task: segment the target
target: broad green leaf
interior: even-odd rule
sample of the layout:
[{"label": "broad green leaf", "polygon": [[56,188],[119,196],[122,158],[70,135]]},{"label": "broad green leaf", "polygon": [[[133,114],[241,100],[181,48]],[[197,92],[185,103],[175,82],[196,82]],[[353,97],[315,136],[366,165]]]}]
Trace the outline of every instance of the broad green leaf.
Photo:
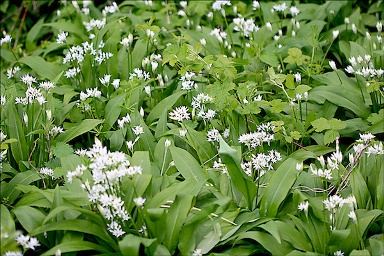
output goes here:
[{"label": "broad green leaf", "polygon": [[354,250],[348,255],[353,256],[371,256],[370,252],[368,250],[364,249],[365,250]]},{"label": "broad green leaf", "polygon": [[199,132],[187,125],[186,127],[188,131],[186,135],[188,139],[189,144],[195,149],[200,159],[200,163],[202,164],[209,160],[210,159],[212,159],[215,154],[210,143],[206,140],[206,136],[204,132]]},{"label": "broad green leaf", "polygon": [[119,245],[122,255],[139,255],[140,247],[141,243],[142,244],[146,247],[150,246],[158,240],[156,239],[150,239],[133,235],[134,234],[128,234],[122,239],[124,240],[119,241]]},{"label": "broad green leaf", "polygon": [[101,253],[110,254],[112,253],[104,246],[102,246],[91,242],[85,241],[70,241],[72,242],[67,242],[61,243],[42,254],[42,256],[55,255],[59,249],[61,253],[67,253],[72,252],[76,253],[82,251],[96,251]]},{"label": "broad green leaf", "polygon": [[147,209],[154,208],[158,208],[165,203],[170,200],[174,200],[175,196],[175,195],[183,193],[185,194],[197,196],[206,181],[204,180],[200,182],[197,182],[193,179],[189,179],[179,183],[174,183],[167,188],[158,193],[150,200],[146,204]]},{"label": "broad green leaf", "polygon": [[169,250],[173,254],[179,240],[179,234],[184,222],[185,221],[192,206],[194,197],[193,195],[183,194],[181,195],[176,195],[175,200],[171,206],[168,211],[166,222],[167,224],[167,228],[165,231],[165,239],[163,243]]},{"label": "broad green leaf", "polygon": [[6,112],[7,116],[6,118],[8,129],[9,134],[9,138],[15,139],[19,142],[15,143],[11,143],[10,146],[12,155],[21,170],[25,170],[25,167],[18,163],[22,161],[27,161],[29,154],[29,149],[26,140],[22,124],[15,106],[14,104],[9,104]]},{"label": "broad green leaf", "polygon": [[273,67],[277,68],[279,64],[279,61],[275,54],[274,54],[270,52],[266,52],[261,54],[260,55],[260,60],[265,63]]},{"label": "broad green leaf", "polygon": [[51,62],[47,62],[42,58],[38,56],[26,56],[19,59],[18,62],[22,63],[27,65],[33,70],[40,76],[43,78],[46,78],[50,80],[53,80],[63,71],[64,67],[61,67],[56,65]]},{"label": "broad green leaf", "polygon": [[44,18],[41,18],[30,30],[27,35],[26,40],[26,45],[27,51],[31,51],[36,47],[36,43],[32,42],[39,36],[39,34],[44,23]]},{"label": "broad green leaf", "polygon": [[106,232],[106,227],[102,227],[91,222],[86,220],[78,219],[73,219],[69,220],[65,220],[58,222],[54,222],[46,224],[36,229],[29,233],[30,236],[34,236],[46,232],[51,231],[68,230],[80,232],[97,236],[98,237],[109,243],[112,247],[116,248],[117,246],[111,236]]},{"label": "broad green leaf", "polygon": [[221,235],[221,228],[219,223],[217,223],[213,226],[213,230],[205,235],[202,241],[198,244],[197,248],[201,249],[201,253],[203,254],[207,254],[212,249],[219,243]]},{"label": "broad green leaf", "polygon": [[279,207],[283,200],[287,197],[290,190],[292,186],[296,180],[297,176],[296,164],[300,162],[295,159],[290,157],[281,164],[272,176],[261,200],[260,208],[260,212],[261,216],[275,217],[277,215]]},{"label": "broad green leaf", "polygon": [[121,106],[125,99],[127,95],[127,93],[123,93],[115,96],[111,98],[108,102],[105,107],[105,124],[108,124],[103,127],[104,132],[105,131],[111,128],[118,118],[121,112]]},{"label": "broad green leaf", "polygon": [[43,222],[45,218],[46,217],[44,213],[43,213],[37,209],[29,206],[21,206],[16,208],[12,211],[15,215],[17,219],[23,227],[27,232],[30,232],[40,226]]},{"label": "broad green leaf", "polygon": [[7,184],[2,188],[1,194],[1,198],[4,198],[8,199],[7,202],[8,204],[12,204],[18,197],[21,192],[21,191],[16,188],[16,186],[20,184],[27,185],[31,183],[40,179],[40,177],[37,173],[37,172],[33,170],[29,170],[29,171],[19,173]]},{"label": "broad green leaf", "polygon": [[370,110],[368,106],[360,94],[354,92],[340,87],[341,86],[317,86],[311,90],[311,92],[309,95],[309,100],[315,100],[317,103],[324,104],[325,100],[329,101],[334,104],[340,107],[343,107],[348,109],[354,113],[359,117],[363,118],[367,118],[370,114]]},{"label": "broad green leaf", "polygon": [[359,209],[370,209],[372,206],[372,201],[370,193],[368,189],[367,184],[359,169],[356,168],[351,172],[350,177],[350,182],[353,196],[354,195],[355,196],[357,205]]},{"label": "broad green leaf", "polygon": [[236,189],[241,192],[245,199],[247,203],[250,210],[252,210],[253,206],[253,202],[256,195],[256,190],[257,192],[256,186],[246,175],[240,165],[241,157],[237,154],[236,150],[232,148],[220,137],[220,141],[219,154],[224,164],[227,166],[228,172]]},{"label": "broad green leaf", "polygon": [[60,141],[65,143],[70,141],[78,136],[90,131],[100,124],[103,123],[103,120],[93,119],[86,119],[82,121],[82,122],[71,128],[70,128],[56,138],[57,141]]},{"label": "broad green leaf", "polygon": [[261,231],[250,231],[242,233],[237,237],[236,241],[238,241],[244,239],[250,239],[254,240],[260,244],[273,255],[286,255],[292,250],[288,243],[287,244],[284,240],[283,242],[279,244],[278,242],[273,236]]},{"label": "broad green leaf", "polygon": [[173,160],[177,169],[186,180],[189,179],[193,179],[197,181],[198,182],[206,180],[206,176],[203,169],[201,167],[196,160],[190,153],[183,149],[174,146],[170,146],[169,149],[171,153],[172,157]]}]

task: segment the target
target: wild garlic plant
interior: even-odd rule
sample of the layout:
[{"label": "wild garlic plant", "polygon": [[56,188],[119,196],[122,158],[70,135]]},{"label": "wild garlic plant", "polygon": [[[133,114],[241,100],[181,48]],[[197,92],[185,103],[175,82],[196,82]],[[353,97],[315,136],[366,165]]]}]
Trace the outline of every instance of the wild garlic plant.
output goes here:
[{"label": "wild garlic plant", "polygon": [[[88,159],[88,164],[77,166],[75,170],[67,173],[67,179],[70,184],[76,177],[82,181],[82,188],[87,191],[89,200],[94,206],[106,219],[108,231],[115,237],[119,237],[125,234],[131,227],[139,229],[135,225],[135,220],[131,219],[130,209],[131,203],[125,201],[126,196],[124,191],[124,187],[123,183],[128,179],[132,179],[137,175],[143,174],[140,166],[131,166],[127,156],[121,152],[111,152],[101,144],[102,143],[96,137],[94,146],[88,150],[79,152],[82,155]],[[138,206],[142,206],[146,200],[136,196],[134,200]],[[89,173],[93,177],[89,181]]]}]

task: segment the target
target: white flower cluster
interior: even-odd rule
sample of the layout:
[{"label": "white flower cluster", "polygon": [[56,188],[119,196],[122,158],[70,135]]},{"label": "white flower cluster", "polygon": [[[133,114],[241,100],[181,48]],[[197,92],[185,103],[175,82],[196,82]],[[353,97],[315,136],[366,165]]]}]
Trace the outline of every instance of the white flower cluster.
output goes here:
[{"label": "white flower cluster", "polygon": [[242,134],[239,138],[239,142],[244,144],[249,148],[255,149],[255,148],[259,146],[263,143],[268,143],[266,144],[270,145],[270,142],[274,140],[274,135],[273,131],[275,127],[269,123],[265,123],[258,126],[257,131],[250,133]]},{"label": "white flower cluster", "polygon": [[51,89],[55,87],[54,83],[49,81],[45,81],[40,83],[39,82],[39,87],[43,88],[45,91],[49,92],[50,90]]},{"label": "white flower cluster", "polygon": [[57,44],[62,44],[66,43],[67,38],[68,34],[68,32],[65,32],[63,31],[59,33],[58,36],[57,41],[56,39]]},{"label": "white flower cluster", "polygon": [[245,37],[249,37],[249,35],[250,33],[258,31],[260,29],[259,27],[255,25],[254,21],[252,18],[245,20],[243,17],[233,18],[233,22],[235,25],[234,30],[237,31],[241,31]]},{"label": "white flower cluster", "polygon": [[281,155],[278,151],[274,150],[269,150],[268,154],[262,153],[256,154],[252,154],[252,158],[251,162],[254,169],[255,170],[259,172],[259,177],[263,176],[267,171],[272,170],[273,170],[273,164],[274,164],[278,161],[282,160]]},{"label": "white flower cluster", "polygon": [[53,137],[56,136],[56,135],[64,132],[64,129],[62,127],[54,126],[50,129],[49,134],[49,136]]},{"label": "white flower cluster", "polygon": [[216,111],[211,109],[206,110],[206,108],[205,104],[214,102],[213,101],[213,98],[208,95],[209,94],[199,93],[195,98],[195,95],[192,99],[192,101],[191,106],[192,104],[193,109],[198,111],[197,117],[200,118],[204,119],[202,120],[212,121],[216,114]]},{"label": "white flower cluster", "polygon": [[25,250],[30,249],[35,250],[35,247],[40,246],[40,244],[37,238],[28,236],[29,235],[25,236],[21,234],[16,238],[16,242],[21,245],[24,249]]},{"label": "white flower cluster", "polygon": [[103,28],[105,26],[106,22],[106,18],[101,19],[103,20],[90,19],[92,20],[89,22],[85,22],[84,20],[83,25],[87,28],[85,29],[89,32],[92,31],[95,27],[99,30]]},{"label": "white flower cluster", "polygon": [[223,6],[228,5],[226,6],[231,6],[231,2],[228,0],[215,0],[215,2],[213,2],[212,7],[212,9],[217,11],[221,10]]},{"label": "white flower cluster", "polygon": [[0,39],[0,46],[5,43],[9,43],[13,40],[12,39],[11,35],[9,35],[5,33],[4,32],[4,37]]},{"label": "white flower cluster", "polygon": [[148,80],[150,79],[150,75],[149,72],[144,71],[138,68],[133,69],[134,73],[131,73],[129,78],[130,80],[134,78],[135,77],[137,77],[139,79]]},{"label": "white flower cluster", "polygon": [[347,66],[347,68],[345,68],[345,71],[351,74],[361,75],[362,76],[366,78],[370,77],[371,78],[377,76],[377,78],[381,78],[384,73],[384,70],[380,67],[379,69],[375,69],[373,62],[371,60],[371,56],[367,54],[363,56],[365,57],[360,56],[356,57],[352,56],[352,57],[348,59],[351,65]]},{"label": "white flower cluster", "polygon": [[212,129],[207,131],[206,135],[207,137],[207,141],[210,142],[219,142],[219,135],[220,135],[219,131],[215,128]]},{"label": "white flower cluster", "polygon": [[[367,147],[367,146],[375,136],[370,133],[365,133],[367,134],[360,134],[360,139],[356,140],[357,143],[353,146],[353,148],[356,154],[362,153],[361,152],[365,149],[366,149],[365,153],[369,156],[370,155],[384,155],[384,151],[383,144],[381,141],[372,145]],[[350,155],[350,162],[354,163],[354,159],[353,155]]]},{"label": "white flower cluster", "polygon": [[216,29],[213,29],[210,33],[211,36],[215,36],[218,40],[221,43],[225,42],[224,41],[227,37],[227,33],[223,31],[222,31],[218,28],[214,28]]},{"label": "white flower cluster", "polygon": [[327,180],[331,180],[332,178],[332,171],[334,170],[338,170],[340,165],[342,161],[343,156],[339,148],[339,141],[337,137],[336,139],[336,151],[332,153],[330,157],[327,157],[327,158],[326,162],[323,156],[318,157],[317,160],[320,162],[321,168],[317,168],[315,165],[311,164],[310,166],[310,170],[312,174],[321,178],[323,178]]},{"label": "white flower cluster", "polygon": [[121,117],[123,118],[118,120],[117,121],[118,124],[121,129],[125,127],[124,126],[125,123],[128,124],[131,122],[131,119],[129,114],[128,113],[125,117]]},{"label": "white flower cluster", "polygon": [[21,70],[20,67],[16,66],[16,67],[11,68],[7,70],[7,78],[9,79],[13,77],[14,77],[14,76],[17,72]]},{"label": "white flower cluster", "polygon": [[152,53],[148,58],[148,56],[142,60],[142,67],[144,68],[148,66],[150,63],[152,71],[153,73],[157,68],[159,66],[159,62],[162,61],[162,57],[161,54],[156,54]]},{"label": "white flower cluster", "polygon": [[[85,57],[85,55],[89,53],[93,58],[92,65],[96,65],[94,64],[100,65],[105,61],[112,57],[113,55],[112,53],[108,52],[103,52],[102,49],[105,45],[103,41],[102,40],[98,46],[99,50],[95,50],[93,43],[85,42],[80,46],[80,45],[76,46],[72,46],[66,54],[63,60],[63,64],[72,63],[70,62],[75,62],[79,65],[80,64],[84,61]],[[68,70],[65,74],[66,78],[71,78],[77,75],[82,70],[78,67],[74,67],[74,68]]]},{"label": "white flower cluster", "polygon": [[182,106],[178,107],[169,113],[169,115],[170,119],[175,120],[179,122],[182,122],[184,120],[189,120],[190,118],[190,114],[187,107],[185,106]]},{"label": "white flower cluster", "polygon": [[41,105],[42,105],[47,102],[43,94],[40,90],[41,89],[32,87],[32,83],[36,83],[36,78],[31,76],[28,74],[26,75],[21,77],[21,79],[28,87],[25,94],[25,97],[16,97],[15,100],[15,104],[21,104],[25,105],[32,104],[35,100]]},{"label": "white flower cluster", "polygon": [[182,90],[188,90],[197,89],[197,86],[193,80],[191,80],[194,75],[195,77],[195,73],[193,72],[189,72],[187,71],[184,76],[183,75],[180,79],[182,82]]},{"label": "white flower cluster", "polygon": [[223,174],[228,174],[228,171],[226,165],[222,163],[221,158],[218,158],[218,161],[214,161],[213,167],[212,168],[217,170],[221,170]]},{"label": "white flower cluster", "polygon": [[142,174],[142,169],[138,166],[130,166],[130,163],[125,154],[121,152],[110,152],[107,148],[102,146],[101,142],[96,137],[94,146],[85,152],[85,155],[90,158],[90,164],[87,166],[82,165],[77,167],[74,171],[67,173],[68,182],[71,183],[74,177],[82,177],[84,171],[88,170],[91,172],[93,180],[92,188],[87,180],[83,185],[83,188],[87,190],[90,202],[94,203],[100,206],[100,210],[109,222],[107,225],[109,230],[114,236],[118,237],[126,233],[123,230],[121,225],[126,221],[130,219],[130,217],[124,205],[124,202],[121,198],[121,184],[123,177],[136,175],[137,174]]},{"label": "white flower cluster", "polygon": [[[111,79],[111,75],[107,74],[105,74],[104,77],[100,77],[99,80],[101,84],[105,86],[109,86]],[[120,85],[120,79],[114,79],[111,84],[113,85],[115,89],[118,89]]]},{"label": "white flower cluster", "polygon": [[81,92],[80,95],[80,99],[81,101],[85,101],[86,99],[90,97],[101,98],[101,91],[98,90],[98,88],[88,88],[87,87],[86,92]]},{"label": "white flower cluster", "polygon": [[120,43],[121,44],[128,49],[129,49],[132,44],[133,40],[133,35],[130,33],[128,36],[128,37],[123,38]]},{"label": "white flower cluster", "polygon": [[104,7],[104,9],[102,11],[103,16],[106,17],[108,13],[112,14],[118,11],[119,11],[119,9],[116,3],[117,2],[112,2],[112,3],[109,7],[108,5]]},{"label": "white flower cluster", "polygon": [[355,209],[357,209],[357,205],[355,196],[354,195],[348,196],[348,197],[344,199],[341,197],[337,195],[333,195],[328,198],[322,201],[325,207],[330,213],[331,227],[330,225],[331,230],[335,230],[334,224],[335,226],[335,215],[340,208],[345,204],[347,205],[350,210],[350,212],[347,216],[352,219],[354,223],[357,223],[357,218],[355,213]]},{"label": "white flower cluster", "polygon": [[283,12],[288,8],[285,2],[284,3],[273,6],[273,7],[272,11],[281,12]]},{"label": "white flower cluster", "polygon": [[48,176],[52,178],[54,178],[54,170],[50,168],[44,167],[43,166],[40,170],[40,173],[44,175]]}]

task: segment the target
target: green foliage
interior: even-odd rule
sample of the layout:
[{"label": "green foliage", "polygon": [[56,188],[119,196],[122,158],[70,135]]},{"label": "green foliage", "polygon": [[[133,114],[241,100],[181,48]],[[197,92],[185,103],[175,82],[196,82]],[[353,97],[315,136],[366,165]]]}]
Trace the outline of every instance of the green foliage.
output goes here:
[{"label": "green foliage", "polygon": [[81,1],[21,1],[20,5],[6,0],[0,7],[2,20],[0,105],[1,219],[1,255],[11,252],[45,255],[76,254],[129,255],[250,255],[262,254],[283,255],[383,255],[384,164],[383,153],[384,114],[382,30],[384,8],[380,3],[359,1],[287,2],[237,1],[226,4],[213,1],[124,1],[118,4]]}]

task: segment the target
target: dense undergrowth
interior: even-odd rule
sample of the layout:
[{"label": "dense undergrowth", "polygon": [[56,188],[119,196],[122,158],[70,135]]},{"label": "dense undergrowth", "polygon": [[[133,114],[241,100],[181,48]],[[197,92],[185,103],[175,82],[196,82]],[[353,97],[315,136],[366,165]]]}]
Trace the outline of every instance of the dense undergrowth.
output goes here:
[{"label": "dense undergrowth", "polygon": [[383,1],[231,1],[125,1],[121,2],[85,1],[8,1],[1,3],[1,121],[0,125],[1,193],[1,255],[269,255],[382,255],[384,251],[384,151],[382,142],[384,129],[384,49],[382,28],[384,9]]}]

